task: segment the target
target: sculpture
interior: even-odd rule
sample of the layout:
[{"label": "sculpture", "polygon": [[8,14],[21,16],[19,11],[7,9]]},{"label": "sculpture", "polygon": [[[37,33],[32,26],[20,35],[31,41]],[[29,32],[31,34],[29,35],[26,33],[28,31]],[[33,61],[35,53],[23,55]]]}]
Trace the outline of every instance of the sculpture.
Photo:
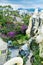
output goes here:
[{"label": "sculpture", "polygon": [[17,65],[23,65],[23,59],[20,57],[15,57],[5,63],[4,65],[13,65],[17,63]]}]

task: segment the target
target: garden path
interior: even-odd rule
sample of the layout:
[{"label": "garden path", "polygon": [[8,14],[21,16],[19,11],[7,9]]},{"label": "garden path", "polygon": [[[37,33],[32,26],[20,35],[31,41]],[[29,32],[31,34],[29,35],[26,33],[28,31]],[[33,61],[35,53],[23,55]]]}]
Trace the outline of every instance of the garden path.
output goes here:
[{"label": "garden path", "polygon": [[33,55],[31,50],[29,57],[28,55],[28,61],[27,59],[26,65],[32,65],[30,61],[31,56]]}]

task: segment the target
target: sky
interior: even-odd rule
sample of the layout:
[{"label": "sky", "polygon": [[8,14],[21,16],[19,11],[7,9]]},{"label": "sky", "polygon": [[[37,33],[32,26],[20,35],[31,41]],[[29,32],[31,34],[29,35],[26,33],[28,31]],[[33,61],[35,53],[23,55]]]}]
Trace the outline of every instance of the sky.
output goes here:
[{"label": "sky", "polygon": [[43,0],[0,0],[0,5],[11,5],[14,9],[23,8],[43,8]]}]

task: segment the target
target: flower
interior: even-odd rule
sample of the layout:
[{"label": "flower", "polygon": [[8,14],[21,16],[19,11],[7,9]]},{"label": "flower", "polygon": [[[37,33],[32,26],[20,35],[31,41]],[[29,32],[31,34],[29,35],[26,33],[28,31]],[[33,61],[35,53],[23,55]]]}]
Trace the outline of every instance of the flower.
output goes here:
[{"label": "flower", "polygon": [[11,31],[13,32],[9,32],[6,34],[10,37],[13,37],[14,38],[16,34],[16,32]]},{"label": "flower", "polygon": [[26,26],[28,25],[22,25],[21,28],[21,32],[24,33],[28,27]]}]

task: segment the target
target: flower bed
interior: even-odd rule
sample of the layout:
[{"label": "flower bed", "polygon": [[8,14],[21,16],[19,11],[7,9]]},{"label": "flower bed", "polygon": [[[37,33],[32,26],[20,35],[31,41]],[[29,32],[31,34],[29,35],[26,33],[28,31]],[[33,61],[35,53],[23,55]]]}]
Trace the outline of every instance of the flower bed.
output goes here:
[{"label": "flower bed", "polygon": [[18,24],[20,23],[15,24],[12,22],[5,22],[5,24],[3,25],[1,24],[0,30],[1,36],[4,40],[4,41],[8,42],[10,39],[12,42],[11,46],[12,45],[15,45],[13,46],[17,45],[17,46],[22,44],[24,40],[28,39],[27,35],[26,34],[27,25],[23,24]]}]

